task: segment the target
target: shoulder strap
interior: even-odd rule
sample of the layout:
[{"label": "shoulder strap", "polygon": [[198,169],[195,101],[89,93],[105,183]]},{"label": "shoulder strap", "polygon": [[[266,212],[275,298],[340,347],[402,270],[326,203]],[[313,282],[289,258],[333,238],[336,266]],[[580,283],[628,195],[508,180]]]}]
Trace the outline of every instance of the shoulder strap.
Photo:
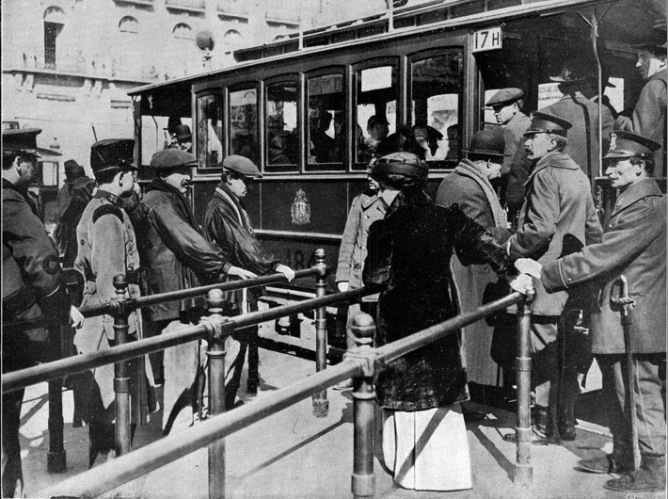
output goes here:
[{"label": "shoulder strap", "polygon": [[117,217],[123,224],[124,222],[122,209],[112,204],[105,204],[98,207],[94,212],[92,217],[93,223],[96,223],[98,219],[105,215],[113,215]]}]

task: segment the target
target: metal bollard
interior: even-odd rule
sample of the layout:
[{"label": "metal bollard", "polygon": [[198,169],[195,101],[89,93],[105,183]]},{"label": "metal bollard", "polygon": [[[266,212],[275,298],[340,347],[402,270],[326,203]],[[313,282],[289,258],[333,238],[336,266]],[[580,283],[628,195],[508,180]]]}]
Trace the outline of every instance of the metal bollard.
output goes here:
[{"label": "metal bollard", "polygon": [[[114,383],[116,414],[115,436],[116,440],[116,456],[127,454],[131,451],[130,401],[129,394],[130,388],[129,361],[125,360],[115,363],[115,374]],[[127,301],[128,283],[125,275],[119,274],[114,277],[113,282],[115,288],[117,305],[114,315],[115,346],[119,346],[128,343],[129,317],[129,310],[125,305]]]},{"label": "metal bollard", "polygon": [[[327,357],[327,339],[326,316],[326,307],[321,307],[316,310],[316,372],[326,369]],[[315,253],[316,261],[316,265],[322,270],[316,279],[316,298],[324,297],[326,293],[326,281],[328,270],[325,264],[325,252],[323,248],[318,248]],[[313,412],[314,416],[322,418],[328,416],[329,403],[327,399],[327,392],[326,390],[313,395]]]},{"label": "metal bollard", "polygon": [[[207,350],[209,386],[209,414],[214,415],[225,413],[225,344],[227,335],[223,335],[224,330],[235,325],[222,315],[224,301],[222,291],[216,289],[209,291],[207,296],[208,316],[201,319],[211,326]],[[208,454],[209,499],[225,498],[225,440],[222,438],[208,445]]]},{"label": "metal bollard", "polygon": [[517,335],[517,354],[516,361],[517,385],[517,396],[516,459],[514,482],[527,487],[533,483],[533,467],[531,463],[531,425],[530,402],[531,378],[531,359],[529,345],[531,318],[530,300],[526,297],[518,304]]},{"label": "metal bollard", "polygon": [[355,499],[368,498],[373,497],[375,492],[374,453],[375,389],[373,379],[375,365],[364,355],[371,350],[375,333],[375,326],[373,318],[368,314],[360,313],[353,320],[352,329],[356,345],[354,349],[346,354],[345,358],[358,358],[363,360],[365,364],[365,371],[362,376],[353,379],[354,422],[354,457],[351,490]]},{"label": "metal bollard", "polygon": [[[49,449],[47,455],[47,470],[52,473],[58,473],[65,472],[67,467],[66,460],[66,452],[64,448],[64,428],[62,396],[62,377],[48,383],[49,403],[48,430],[49,428]],[[48,325],[49,329],[49,341],[51,354],[54,360],[62,359],[61,326],[56,324]]]}]

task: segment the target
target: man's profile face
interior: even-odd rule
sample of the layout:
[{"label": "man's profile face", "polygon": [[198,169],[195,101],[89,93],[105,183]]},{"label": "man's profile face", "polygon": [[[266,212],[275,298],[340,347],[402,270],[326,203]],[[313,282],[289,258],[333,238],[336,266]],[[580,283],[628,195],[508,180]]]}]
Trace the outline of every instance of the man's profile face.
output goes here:
[{"label": "man's profile face", "polygon": [[494,112],[495,117],[499,125],[504,125],[508,123],[516,113],[516,107],[515,103],[511,103],[513,104],[505,105],[493,106]]},{"label": "man's profile face", "polygon": [[648,80],[650,78],[660,70],[664,62],[649,50],[638,50],[638,58],[636,64],[636,69],[640,75],[644,80]]},{"label": "man's profile face", "polygon": [[34,178],[36,172],[34,159],[27,157],[23,157],[19,156],[16,160],[17,162],[18,172],[20,176],[20,183],[23,185],[29,185]]},{"label": "man's profile face", "polygon": [[527,153],[527,158],[530,160],[539,160],[549,153],[554,147],[552,139],[545,133],[534,133],[527,136],[525,140],[525,149]]},{"label": "man's profile face", "polygon": [[623,189],[643,177],[641,175],[643,169],[642,165],[638,164],[635,165],[631,163],[630,158],[621,158],[617,159],[607,160],[605,174],[610,180],[611,187],[618,189]]}]

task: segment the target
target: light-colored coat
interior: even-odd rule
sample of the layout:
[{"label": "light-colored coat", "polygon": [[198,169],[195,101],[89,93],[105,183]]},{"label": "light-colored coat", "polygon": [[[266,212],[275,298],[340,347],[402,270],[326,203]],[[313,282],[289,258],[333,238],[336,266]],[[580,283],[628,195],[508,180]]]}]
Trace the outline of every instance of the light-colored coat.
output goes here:
[{"label": "light-colored coat", "polygon": [[[526,183],[526,199],[519,216],[518,230],[510,239],[510,253],[518,256],[536,259],[542,264],[551,262],[569,253],[579,250],[582,246],[592,244],[600,241],[602,230],[594,205],[589,180],[576,163],[566,154],[554,151],[546,155],[537,162]],[[540,280],[535,280],[536,295],[532,303],[532,311],[534,315],[549,316],[559,316],[562,312],[569,296],[565,291],[552,294],[548,294]]]},{"label": "light-colored coat", "polygon": [[544,266],[542,276],[546,289],[551,292],[574,288],[587,283],[598,284],[598,300],[593,306],[591,318],[592,349],[595,354],[619,354],[625,352],[625,346],[620,311],[612,307],[610,301],[613,285],[620,275],[625,275],[629,284],[629,295],[636,300],[631,333],[633,351],[637,353],[653,353],[666,352],[666,200],[654,179],[644,179],[629,186],[618,198],[601,243],[585,247],[581,252],[572,254]]}]

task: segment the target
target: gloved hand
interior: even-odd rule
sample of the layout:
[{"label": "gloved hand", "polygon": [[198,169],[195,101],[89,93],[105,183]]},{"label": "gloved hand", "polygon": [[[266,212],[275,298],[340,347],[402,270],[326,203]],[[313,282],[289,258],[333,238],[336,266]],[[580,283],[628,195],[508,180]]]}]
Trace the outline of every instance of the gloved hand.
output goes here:
[{"label": "gloved hand", "polygon": [[348,291],[349,287],[349,282],[345,281],[339,281],[341,282],[337,282],[337,287],[339,291],[340,292],[344,292]]},{"label": "gloved hand", "polygon": [[532,277],[528,274],[519,274],[512,279],[509,283],[510,287],[514,290],[523,294],[528,295],[533,295],[535,292],[535,290]]},{"label": "gloved hand", "polygon": [[288,281],[289,282],[293,280],[295,276],[295,274],[294,270],[287,266],[283,264],[278,264],[275,269],[276,272],[284,275]]},{"label": "gloved hand", "polygon": [[541,275],[542,265],[538,262],[532,259],[528,258],[519,258],[514,263],[515,268],[522,274],[527,274],[535,278],[540,279]]}]

